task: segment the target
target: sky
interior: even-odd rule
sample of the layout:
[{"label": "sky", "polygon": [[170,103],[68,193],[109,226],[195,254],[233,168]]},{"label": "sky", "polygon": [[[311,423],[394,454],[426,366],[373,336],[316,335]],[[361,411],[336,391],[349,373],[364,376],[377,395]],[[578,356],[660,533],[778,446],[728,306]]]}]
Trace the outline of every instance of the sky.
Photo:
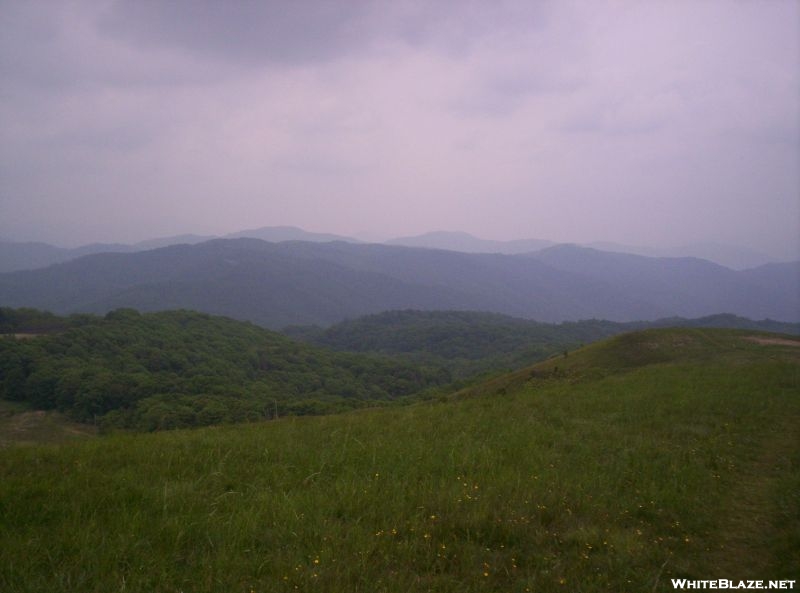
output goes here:
[{"label": "sky", "polygon": [[782,259],[800,259],[800,2],[793,0],[565,0],[551,1],[393,0],[283,1],[151,0],[0,1],[0,237],[70,246],[97,241],[131,242],[182,233],[221,234],[262,226],[286,225],[377,240],[438,230],[464,231],[486,239],[538,238],[565,242],[611,241],[636,245],[667,246],[713,242],[745,246]]}]

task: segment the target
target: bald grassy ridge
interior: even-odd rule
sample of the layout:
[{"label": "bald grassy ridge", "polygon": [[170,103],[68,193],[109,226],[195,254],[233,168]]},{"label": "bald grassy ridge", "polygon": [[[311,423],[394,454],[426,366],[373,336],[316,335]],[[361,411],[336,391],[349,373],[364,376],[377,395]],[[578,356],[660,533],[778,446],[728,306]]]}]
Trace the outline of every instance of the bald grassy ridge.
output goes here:
[{"label": "bald grassy ridge", "polygon": [[15,591],[673,591],[669,578],[797,578],[800,565],[800,370],[797,346],[758,344],[733,331],[660,330],[622,336],[455,395],[450,401],[318,417],[289,418],[265,423],[153,434],[113,435],[62,446],[18,447],[0,451],[0,591]]}]

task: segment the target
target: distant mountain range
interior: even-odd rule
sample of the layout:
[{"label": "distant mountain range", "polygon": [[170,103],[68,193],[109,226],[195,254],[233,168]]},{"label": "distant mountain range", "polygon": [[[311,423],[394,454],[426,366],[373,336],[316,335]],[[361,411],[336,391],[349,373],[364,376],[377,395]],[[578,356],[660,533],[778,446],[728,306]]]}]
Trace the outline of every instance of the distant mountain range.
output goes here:
[{"label": "distant mountain range", "polygon": [[[732,269],[741,270],[775,262],[774,258],[762,253],[738,246],[725,245],[714,243],[701,243],[671,248],[660,248],[636,246],[607,242],[596,242],[581,245],[603,251],[658,257],[694,257],[704,259]],[[472,253],[492,253],[515,254],[529,253],[557,245],[555,242],[536,239],[497,241],[481,239],[462,232],[433,232],[420,235],[389,240],[386,244],[443,249]]]},{"label": "distant mountain range", "polygon": [[[97,253],[129,253],[180,244],[195,244],[217,238],[253,238],[273,242],[294,241],[363,243],[356,238],[328,233],[317,233],[290,226],[269,226],[241,231],[222,236],[186,234],[143,241],[134,244],[96,243],[74,248],[62,248],[43,243],[0,241],[0,273],[21,270],[35,269]],[[672,248],[658,248],[628,245],[606,242],[593,242],[582,246],[604,251],[656,257],[698,257],[735,270],[748,269],[775,262],[774,258],[762,253],[742,247],[712,243],[702,243]],[[387,245],[440,249],[468,253],[499,253],[513,255],[533,252],[557,245],[554,241],[531,239],[503,241],[481,239],[464,232],[437,231],[418,235],[386,240]]]},{"label": "distant mountain range", "polygon": [[0,274],[0,306],[34,307],[59,313],[86,312],[102,313],[123,306],[146,311],[185,308],[247,320],[275,329],[294,324],[330,325],[348,318],[394,309],[491,311],[546,322],[598,318],[619,321],[649,320],[673,316],[692,317],[730,313],[754,319],[768,318],[792,322],[800,320],[800,263],[772,264],[739,272],[697,258],[658,258],[606,252],[564,244],[524,255],[485,254],[373,244],[296,241],[275,243],[254,239],[218,239],[190,245],[185,244],[138,252],[93,254],[42,269]]},{"label": "distant mountain range", "polygon": [[15,242],[0,240],[0,272],[6,272],[42,268],[55,264],[73,260],[83,256],[101,253],[129,253],[154,249],[176,244],[194,244],[212,239],[212,236],[186,235],[149,240],[129,245],[116,243],[111,244],[99,243],[90,244],[74,248],[63,248],[39,242]]},{"label": "distant mountain range", "polygon": [[[183,234],[175,236],[153,239],[131,244],[112,244],[96,243],[74,248],[63,248],[39,242],[15,242],[0,240],[0,273],[14,271],[35,269],[72,260],[82,256],[100,253],[129,253],[154,249],[174,245],[187,244],[191,245],[218,238],[212,235]],[[252,229],[229,234],[222,238],[252,238],[275,242],[295,240],[318,242],[340,241],[359,242],[353,238],[330,234],[308,232],[296,227],[284,226],[276,226]]]}]

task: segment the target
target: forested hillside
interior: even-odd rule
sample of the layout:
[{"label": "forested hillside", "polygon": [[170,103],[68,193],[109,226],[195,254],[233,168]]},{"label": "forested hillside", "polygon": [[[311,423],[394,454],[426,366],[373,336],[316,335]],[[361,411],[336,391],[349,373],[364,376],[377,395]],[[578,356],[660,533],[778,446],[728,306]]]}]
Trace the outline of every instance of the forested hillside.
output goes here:
[{"label": "forested hillside", "polygon": [[66,319],[33,312],[1,309],[0,327],[9,335],[0,337],[0,399],[25,402],[36,409],[55,409],[68,413],[72,418],[105,426],[150,430],[269,418],[286,414],[317,414],[389,402],[450,381],[450,373],[441,368],[398,362],[382,357],[330,352],[297,342],[250,324],[188,311],[140,314],[132,310],[116,310],[101,318],[83,314]]},{"label": "forested hillside", "polygon": [[461,378],[487,371],[509,370],[528,365],[553,355],[566,353],[579,346],[625,332],[654,327],[707,327],[758,330],[800,335],[800,325],[767,320],[755,321],[732,315],[717,315],[695,319],[671,318],[648,322],[642,321],[623,323],[596,319],[556,324],[549,324],[492,313],[461,311],[426,311],[402,310],[370,315],[343,322],[327,328],[308,326],[294,326],[283,329],[287,335],[317,345],[344,351],[381,353],[404,357],[417,362],[445,366],[457,377]]}]

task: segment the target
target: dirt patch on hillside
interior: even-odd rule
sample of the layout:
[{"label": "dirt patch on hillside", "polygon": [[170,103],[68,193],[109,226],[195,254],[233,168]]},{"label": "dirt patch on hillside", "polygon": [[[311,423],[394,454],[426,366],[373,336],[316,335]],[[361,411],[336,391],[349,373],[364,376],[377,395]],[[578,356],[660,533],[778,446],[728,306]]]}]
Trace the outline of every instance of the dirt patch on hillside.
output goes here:
[{"label": "dirt patch on hillside", "polygon": [[28,333],[24,332],[22,333],[0,333],[0,338],[6,337],[10,338],[19,339],[30,339],[38,337],[46,334],[36,333]]},{"label": "dirt patch on hillside", "polygon": [[800,340],[796,340],[780,338],[769,338],[757,336],[748,336],[743,339],[763,345],[782,345],[789,346],[800,347]]},{"label": "dirt patch on hillside", "polygon": [[97,429],[93,426],[69,421],[61,414],[56,412],[34,411],[17,412],[0,410],[0,448],[13,445],[48,444],[60,443],[82,438],[87,438],[97,434]]}]

